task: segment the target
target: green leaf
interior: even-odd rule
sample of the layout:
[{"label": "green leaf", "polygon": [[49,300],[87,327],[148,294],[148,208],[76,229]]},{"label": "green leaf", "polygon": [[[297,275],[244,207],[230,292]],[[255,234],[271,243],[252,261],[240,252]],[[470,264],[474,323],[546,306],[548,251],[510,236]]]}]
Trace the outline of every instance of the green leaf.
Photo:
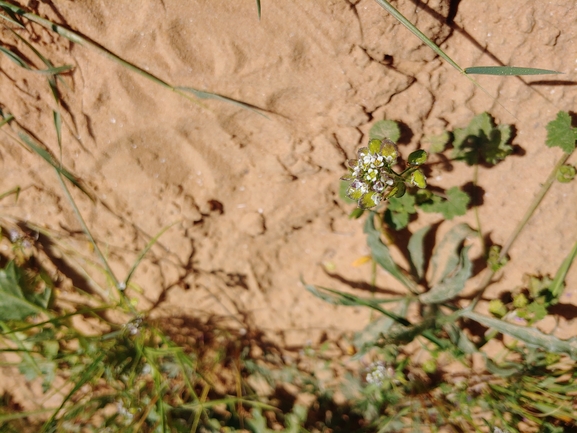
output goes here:
[{"label": "green leaf", "polygon": [[451,134],[447,131],[445,131],[439,135],[427,137],[427,141],[430,143],[429,150],[430,153],[439,153],[444,151],[447,145],[451,139]]},{"label": "green leaf", "polygon": [[5,269],[0,270],[0,320],[22,320],[30,316],[46,312],[51,293],[49,288],[38,294],[31,288],[27,287],[22,271],[13,262],[9,262]]},{"label": "green leaf", "polygon": [[376,230],[374,223],[374,218],[375,214],[371,212],[365,224],[364,231],[367,235],[367,243],[371,251],[374,260],[385,270],[398,281],[414,293],[416,292],[416,284],[411,279],[407,278],[400,268],[396,265],[391,256],[388,247],[380,240],[380,232]]},{"label": "green leaf", "polygon": [[547,308],[542,304],[535,302],[526,307],[526,311],[531,314],[531,323],[537,322],[541,320],[547,316],[548,312]]},{"label": "green leaf", "polygon": [[453,187],[446,191],[446,199],[443,198],[437,195],[433,195],[429,200],[419,204],[422,210],[428,213],[435,213],[433,212],[441,213],[447,220],[451,220],[456,216],[460,216],[465,215],[470,199],[468,195],[457,187]]},{"label": "green leaf", "polygon": [[490,75],[509,76],[532,75],[561,74],[562,72],[544,69],[530,68],[524,67],[502,66],[479,66],[477,67],[470,67],[465,69],[465,74],[475,74]]},{"label": "green leaf", "polygon": [[420,149],[411,153],[408,158],[408,163],[411,165],[421,165],[425,163],[427,159],[428,156],[426,151]]},{"label": "green leaf", "polygon": [[78,188],[88,197],[93,201],[95,201],[91,193],[84,187],[79,179],[73,174],[66,169],[62,167],[58,161],[47,150],[36,144],[33,141],[27,134],[20,132],[19,136],[26,145],[33,151],[41,157],[53,167],[59,173],[63,176],[67,178],[70,182]]},{"label": "green leaf", "polygon": [[472,273],[472,263],[468,257],[468,252],[471,246],[467,246],[461,250],[460,262],[452,275],[445,278],[439,283],[435,285],[427,292],[419,295],[419,301],[424,304],[435,304],[444,302],[452,299],[458,295],[464,288],[466,282],[470,277]]},{"label": "green leaf", "polygon": [[474,117],[466,128],[458,128],[454,130],[454,144],[453,158],[466,161],[467,164],[474,165],[483,162],[494,165],[504,158],[512,152],[512,147],[507,143],[511,136],[511,129],[509,125],[503,125],[495,126],[493,120],[489,114],[486,112]]},{"label": "green leaf", "polygon": [[393,142],[397,142],[400,137],[400,129],[398,123],[394,121],[390,120],[381,120],[376,122],[369,130],[369,139],[380,139],[378,140],[389,139],[393,141]]},{"label": "green leaf", "polygon": [[411,260],[411,270],[417,281],[420,281],[424,277],[425,265],[424,241],[432,226],[425,226],[412,235],[408,243],[408,250]]},{"label": "green leaf", "polygon": [[392,303],[405,300],[407,298],[397,298],[381,300],[361,298],[348,293],[341,292],[336,290],[323,287],[317,287],[303,283],[303,284],[308,291],[315,296],[327,302],[335,305],[352,306],[362,306],[371,308],[383,314],[392,319],[396,322],[404,326],[410,326],[411,322],[395,313],[384,309],[379,305],[382,303]]},{"label": "green leaf", "polygon": [[461,223],[453,227],[443,238],[439,244],[435,247],[431,261],[433,277],[431,281],[435,282],[439,282],[443,280],[449,275],[455,272],[459,265],[461,248],[464,241],[467,237],[475,233],[467,224]]},{"label": "green leaf", "polygon": [[339,186],[339,196],[345,203],[350,204],[357,204],[356,200],[352,200],[347,196],[347,192],[351,183],[343,180],[341,180],[341,182]]},{"label": "green leaf", "polygon": [[415,197],[410,194],[406,194],[400,198],[392,197],[389,199],[389,203],[384,215],[384,220],[387,225],[395,230],[400,230],[406,227],[409,222],[409,214],[416,214],[415,203]]},{"label": "green leaf", "polygon": [[364,214],[365,210],[357,207],[349,214],[349,219],[358,219]]},{"label": "green leaf", "polygon": [[577,241],[573,248],[567,257],[565,258],[557,272],[549,288],[550,291],[553,298],[558,301],[563,292],[564,286],[564,282],[567,274],[573,262],[577,256]]},{"label": "green leaf", "polygon": [[569,154],[575,149],[575,145],[577,132],[571,125],[572,120],[568,112],[560,111],[557,115],[556,119],[548,123],[546,127],[547,133],[546,145],[549,147],[560,147],[565,153]]},{"label": "green leaf", "polygon": [[256,4],[258,16],[259,22],[261,19],[261,4],[260,0],[256,0]]},{"label": "green leaf", "polygon": [[466,309],[458,313],[462,316],[468,318],[490,328],[524,342],[531,347],[538,347],[552,353],[567,353],[573,360],[577,360],[577,336],[566,340],[560,339],[552,335],[548,335],[533,327],[525,327],[482,315]]}]

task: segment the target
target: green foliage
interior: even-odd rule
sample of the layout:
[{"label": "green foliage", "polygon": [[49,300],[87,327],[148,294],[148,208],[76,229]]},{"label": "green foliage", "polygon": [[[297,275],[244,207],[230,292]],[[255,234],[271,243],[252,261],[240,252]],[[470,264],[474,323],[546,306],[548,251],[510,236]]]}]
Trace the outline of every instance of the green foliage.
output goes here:
[{"label": "green foliage", "polygon": [[425,212],[432,213],[441,213],[445,219],[450,220],[457,216],[465,215],[471,198],[457,187],[453,187],[446,191],[446,197],[442,197],[438,195],[433,194],[427,199],[419,203],[420,208]]},{"label": "green foliage", "polygon": [[445,131],[439,135],[427,137],[427,141],[430,143],[429,150],[431,154],[443,152],[451,140],[452,136],[448,131]]},{"label": "green foliage", "polygon": [[501,76],[512,76],[535,75],[541,75],[560,74],[561,72],[551,70],[534,68],[503,66],[481,66],[477,67],[469,67],[464,70],[466,74],[494,75]]},{"label": "green foliage", "polygon": [[574,152],[577,138],[577,129],[571,126],[572,120],[568,112],[560,111],[557,115],[556,119],[548,123],[546,127],[547,131],[547,137],[546,144],[550,147],[559,147],[567,154]]},{"label": "green foliage", "polygon": [[495,126],[493,120],[489,114],[485,112],[473,118],[467,127],[455,129],[453,133],[454,136],[453,147],[454,145],[453,158],[460,160],[464,160],[467,164],[472,165],[483,163],[494,165],[503,159],[512,152],[512,146],[507,144],[511,137],[511,129],[509,125],[501,125]]},{"label": "green foliage", "polygon": [[415,214],[417,211],[415,205],[415,196],[411,194],[406,194],[400,198],[392,197],[389,200],[389,204],[386,209],[384,215],[384,219],[388,226],[396,230],[400,230],[408,226],[409,220],[411,214]]},{"label": "green foliage", "polygon": [[22,269],[18,267],[11,260],[4,269],[0,270],[0,320],[23,320],[30,316],[40,314],[45,312],[51,297],[52,290],[50,286],[42,287],[37,286],[42,282],[37,278],[27,278]]},{"label": "green foliage", "polygon": [[399,139],[401,134],[400,129],[398,123],[392,120],[381,120],[376,122],[375,122],[369,131],[369,140],[376,139],[381,140],[388,139],[396,143]]}]

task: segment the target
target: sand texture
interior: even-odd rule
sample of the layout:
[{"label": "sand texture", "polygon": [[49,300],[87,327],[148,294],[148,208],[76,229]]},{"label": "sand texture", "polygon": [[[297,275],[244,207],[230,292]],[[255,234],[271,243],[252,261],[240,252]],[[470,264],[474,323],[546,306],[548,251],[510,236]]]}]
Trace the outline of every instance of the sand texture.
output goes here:
[{"label": "sand texture", "polygon": [[[517,153],[495,167],[479,169],[479,183],[484,193],[479,211],[484,230],[497,245],[506,240],[562,151],[545,147],[546,125],[559,111],[577,108],[577,8],[574,0],[538,1],[464,0],[396,1],[399,10],[461,65],[511,65],[555,69],[565,75],[538,77],[481,77],[477,79],[494,100],[442,60],[373,1],[263,1],[262,20],[258,19],[254,1],[85,0],[54,2],[28,2],[33,11],[78,32],[117,55],[170,84],[214,92],[259,108],[258,112],[217,100],[190,100],[115,63],[89,47],[80,46],[34,24],[35,46],[56,65],[71,64],[74,68],[61,83],[63,124],[62,153],[64,166],[80,177],[96,199],[92,202],[76,188],[71,192],[118,278],[123,280],[139,253],[160,230],[173,223],[138,267],[128,292],[139,298],[138,308],[157,314],[214,315],[237,318],[242,325],[257,327],[289,349],[364,328],[370,319],[368,310],[332,306],[308,294],[301,281],[367,295],[371,274],[370,265],[352,266],[355,260],[369,253],[360,221],[346,218],[353,208],[338,197],[339,177],[345,173],[345,163],[366,140],[372,123],[385,118],[402,122],[401,153],[406,156],[416,148],[428,148],[426,137],[467,125],[474,115],[488,110],[498,123],[514,124]],[[78,272],[74,285],[83,289],[106,288],[105,274],[87,263],[95,257],[51,167],[10,138],[14,131],[2,136],[0,192],[21,186],[19,201],[3,198],[1,213],[7,219],[38,225],[74,250],[75,261],[53,249],[55,258],[76,269],[83,266],[91,276]],[[511,264],[487,293],[491,296],[520,285],[524,273],[553,274],[577,238],[577,189],[575,182],[555,185],[510,252]],[[53,100],[43,75],[24,71],[4,56],[0,57],[0,104],[56,156],[59,152],[52,119]],[[473,179],[473,168],[435,156],[428,174],[430,184],[442,188],[467,185]],[[427,224],[438,224],[438,237],[459,221],[477,226],[472,211],[449,222],[436,215],[421,215],[408,226],[411,232]],[[577,267],[572,268],[563,302],[575,305],[577,298]],[[379,269],[376,289],[383,294],[403,290]],[[26,46],[4,28],[2,39],[41,65]],[[561,318],[558,336],[575,335],[576,324],[572,317]]]}]

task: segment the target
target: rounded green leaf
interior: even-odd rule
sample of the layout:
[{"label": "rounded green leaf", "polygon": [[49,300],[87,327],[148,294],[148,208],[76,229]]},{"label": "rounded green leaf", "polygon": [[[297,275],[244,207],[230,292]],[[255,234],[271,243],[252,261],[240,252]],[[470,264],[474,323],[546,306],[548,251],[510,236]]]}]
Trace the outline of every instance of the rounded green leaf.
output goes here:
[{"label": "rounded green leaf", "polygon": [[427,152],[421,149],[420,149],[411,153],[408,158],[408,163],[411,165],[416,166],[424,164],[426,161],[428,156]]}]

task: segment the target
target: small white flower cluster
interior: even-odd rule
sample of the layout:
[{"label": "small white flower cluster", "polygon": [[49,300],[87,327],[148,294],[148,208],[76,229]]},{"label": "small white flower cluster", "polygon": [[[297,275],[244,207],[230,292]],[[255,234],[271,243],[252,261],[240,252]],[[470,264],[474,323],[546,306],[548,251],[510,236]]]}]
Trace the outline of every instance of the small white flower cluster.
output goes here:
[{"label": "small white flower cluster", "polygon": [[368,369],[369,371],[366,376],[367,383],[372,384],[381,385],[388,381],[392,381],[397,382],[395,379],[396,374],[394,369],[391,366],[387,367],[382,361],[378,361],[371,364]]},{"label": "small white flower cluster", "polygon": [[390,174],[392,165],[396,163],[398,155],[397,147],[391,140],[371,140],[368,147],[361,148],[358,152],[358,159],[351,160],[347,161],[350,168],[349,174],[340,179],[351,182],[347,192],[348,197],[358,201],[359,207],[364,208],[370,208],[379,204],[384,198],[385,188],[394,186],[394,181]]},{"label": "small white flower cluster", "polygon": [[124,325],[125,330],[132,336],[136,336],[139,332],[139,328],[141,327],[143,320],[142,318],[137,318],[129,322]]},{"label": "small white flower cluster", "polygon": [[124,405],[123,401],[117,401],[116,405],[118,414],[124,417],[127,425],[133,420],[134,416],[134,414],[129,411]]}]

